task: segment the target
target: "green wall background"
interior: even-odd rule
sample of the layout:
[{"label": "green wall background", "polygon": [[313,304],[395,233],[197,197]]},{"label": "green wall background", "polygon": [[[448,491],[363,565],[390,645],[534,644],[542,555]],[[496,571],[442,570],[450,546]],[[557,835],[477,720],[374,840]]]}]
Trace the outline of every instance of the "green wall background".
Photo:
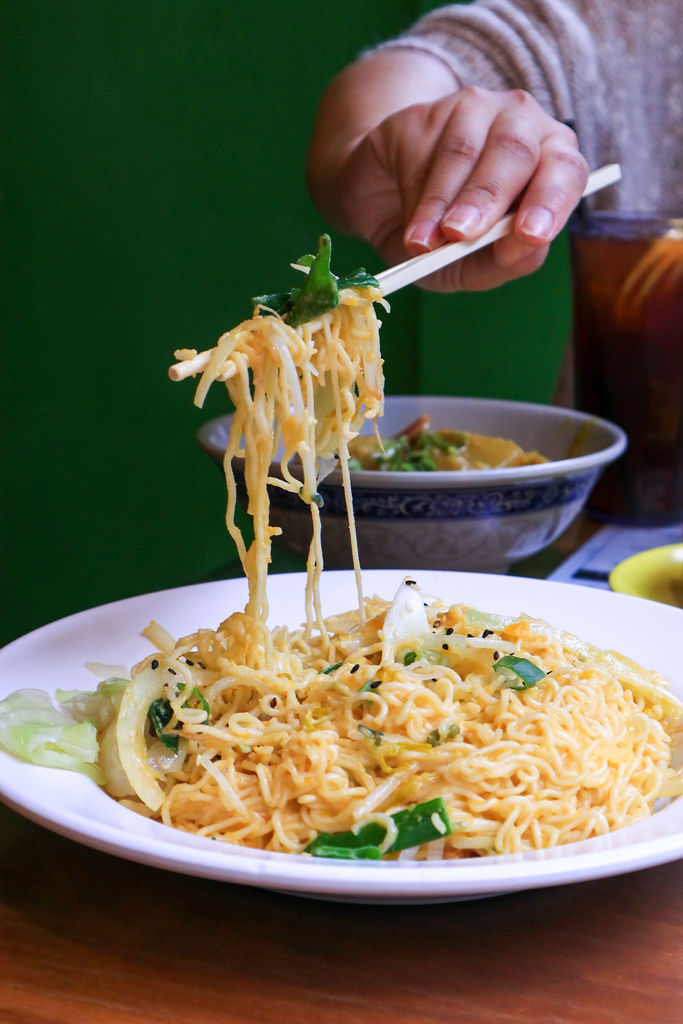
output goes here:
[{"label": "green wall background", "polygon": [[[2,124],[2,499],[2,642],[84,607],[212,576],[235,558],[223,524],[224,488],[220,475],[196,446],[195,434],[201,422],[226,410],[226,400],[217,390],[202,411],[192,405],[193,384],[170,384],[166,371],[176,347],[209,347],[220,333],[249,314],[248,296],[281,286],[289,261],[312,247],[325,224],[307,197],[302,171],[317,99],[330,77],[362,49],[406,27],[424,4],[403,0],[347,1],[344,5],[217,0],[4,0],[0,5]],[[413,289],[395,297],[382,334],[389,392],[462,393],[549,401],[569,323],[566,247],[562,240],[540,274],[487,295],[431,296]],[[359,241],[334,235],[336,267],[381,269],[371,250]]]}]

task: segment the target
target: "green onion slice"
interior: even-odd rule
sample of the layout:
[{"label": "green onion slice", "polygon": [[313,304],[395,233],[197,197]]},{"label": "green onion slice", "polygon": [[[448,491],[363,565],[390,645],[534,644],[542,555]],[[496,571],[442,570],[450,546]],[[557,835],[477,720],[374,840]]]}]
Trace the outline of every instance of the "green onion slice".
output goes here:
[{"label": "green onion slice", "polygon": [[378,730],[375,730],[363,724],[359,724],[358,727],[359,731],[363,733],[366,737],[372,741],[374,745],[378,745],[384,740],[384,733]]},{"label": "green onion slice", "polygon": [[[444,837],[452,833],[453,829],[443,798],[439,797],[391,815],[397,829],[397,837],[386,853],[393,853]],[[381,823],[370,821],[356,832],[350,830],[339,833],[320,833],[308,845],[304,851],[316,856],[349,859],[379,859],[382,855],[379,849],[386,833]]]},{"label": "green onion slice", "polygon": [[507,682],[508,687],[514,690],[520,691],[529,689],[535,686],[537,682],[546,677],[544,672],[528,659],[509,654],[499,659],[494,665],[494,671],[503,676]]}]

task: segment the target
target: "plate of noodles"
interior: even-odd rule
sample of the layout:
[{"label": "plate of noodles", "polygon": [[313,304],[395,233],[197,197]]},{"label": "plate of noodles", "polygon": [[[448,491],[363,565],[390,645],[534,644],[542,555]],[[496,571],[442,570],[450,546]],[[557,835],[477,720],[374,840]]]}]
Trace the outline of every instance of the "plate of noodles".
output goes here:
[{"label": "plate of noodles", "polygon": [[[374,570],[363,573],[365,618],[359,618],[356,576],[350,571],[322,573],[319,588],[328,638],[306,634],[306,577],[302,574],[272,576],[268,582],[268,635],[258,638],[245,626],[246,580],[228,580],[140,596],[80,613],[35,631],[0,651],[0,701],[19,691],[41,691],[57,711],[66,709],[78,730],[95,716],[84,695],[95,690],[116,703],[117,679],[128,695],[119,705],[117,734],[128,779],[122,784],[106,761],[107,722],[98,722],[99,768],[109,772],[107,793],[93,765],[75,771],[24,762],[0,749],[0,798],[19,813],[62,835],[121,857],[172,871],[321,898],[352,901],[422,903],[466,899],[604,877],[651,866],[683,856],[683,813],[676,750],[683,683],[683,612],[642,599],[547,581],[457,572]],[[270,668],[243,649],[258,641],[276,651]],[[42,734],[47,763],[58,763],[58,753]],[[401,846],[401,836],[415,827],[416,845]],[[151,722],[155,700],[161,721]]]}]

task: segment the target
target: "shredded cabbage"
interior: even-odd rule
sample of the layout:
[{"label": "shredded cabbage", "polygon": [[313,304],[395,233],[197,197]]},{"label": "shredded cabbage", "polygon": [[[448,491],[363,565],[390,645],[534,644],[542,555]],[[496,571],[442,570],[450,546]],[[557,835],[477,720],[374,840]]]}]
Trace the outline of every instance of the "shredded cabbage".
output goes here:
[{"label": "shredded cabbage", "polygon": [[106,729],[112,722],[117,715],[123,693],[130,680],[124,678],[109,678],[101,681],[95,691],[61,690],[56,690],[56,698],[61,707],[65,709],[77,722],[92,721],[100,729]]},{"label": "shredded cabbage", "polygon": [[98,784],[104,783],[104,776],[97,763],[99,748],[96,725],[86,721],[76,722],[71,716],[55,707],[47,693],[36,689],[19,689],[0,702],[0,747],[19,759],[42,766],[72,770],[85,774]]}]

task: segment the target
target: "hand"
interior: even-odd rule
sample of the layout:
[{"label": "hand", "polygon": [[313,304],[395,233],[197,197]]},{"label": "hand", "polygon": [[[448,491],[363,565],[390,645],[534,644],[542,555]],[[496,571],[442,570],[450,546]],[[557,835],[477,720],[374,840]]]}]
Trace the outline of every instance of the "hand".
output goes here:
[{"label": "hand", "polygon": [[370,242],[391,265],[450,241],[477,238],[516,205],[513,233],[425,280],[424,286],[444,291],[488,289],[537,269],[544,260],[551,240],[557,235],[580,198],[587,179],[587,167],[572,130],[551,118],[529,94],[520,91],[492,92],[476,88],[451,89],[437,98],[400,107],[354,137],[350,134],[345,150],[340,145],[334,190],[337,223]]}]

